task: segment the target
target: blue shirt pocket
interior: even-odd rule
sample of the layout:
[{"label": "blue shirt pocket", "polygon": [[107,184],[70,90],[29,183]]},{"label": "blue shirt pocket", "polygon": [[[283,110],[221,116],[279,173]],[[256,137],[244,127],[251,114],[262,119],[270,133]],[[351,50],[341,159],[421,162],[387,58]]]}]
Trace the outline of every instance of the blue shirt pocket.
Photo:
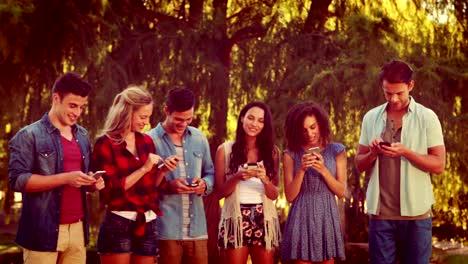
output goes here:
[{"label": "blue shirt pocket", "polygon": [[192,171],[196,173],[194,176],[201,177],[202,168],[203,154],[201,151],[193,151],[193,161],[192,163],[194,168]]},{"label": "blue shirt pocket", "polygon": [[38,170],[38,174],[43,175],[50,175],[55,174],[57,170],[56,169],[57,153],[55,150],[48,148],[44,148],[46,149],[39,149],[38,152],[38,162],[37,166]]}]

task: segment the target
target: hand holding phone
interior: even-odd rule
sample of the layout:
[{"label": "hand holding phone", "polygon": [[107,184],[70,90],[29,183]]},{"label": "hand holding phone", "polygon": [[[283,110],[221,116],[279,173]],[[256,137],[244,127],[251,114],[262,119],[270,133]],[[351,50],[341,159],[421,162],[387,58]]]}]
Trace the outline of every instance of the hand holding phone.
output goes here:
[{"label": "hand holding phone", "polygon": [[313,147],[308,149],[304,152],[307,154],[311,154],[313,153],[320,154],[320,147]]},{"label": "hand holding phone", "polygon": [[[167,162],[171,162],[171,160],[175,162],[175,166],[174,164],[175,167],[179,161],[180,160],[178,156],[171,156],[166,159]],[[169,170],[171,169],[167,168],[165,161],[162,161],[161,159],[161,163],[159,163],[157,167],[159,169],[163,169],[161,168],[165,167]]]},{"label": "hand holding phone", "polygon": [[379,145],[380,147],[385,146],[391,147],[391,143],[386,141],[383,141],[379,142]]},{"label": "hand holding phone", "polygon": [[247,164],[246,169],[249,170],[253,170],[258,168],[258,164],[256,163],[247,163],[246,166]]},{"label": "hand holding phone", "polygon": [[104,170],[99,170],[101,171],[97,171],[91,176],[93,177],[97,180],[105,174],[107,172]]},{"label": "hand holding phone", "polygon": [[257,170],[259,167],[258,163],[254,162],[250,162],[252,163],[246,163],[241,165],[242,170],[246,171],[251,177],[255,177],[257,173]]},{"label": "hand holding phone", "polygon": [[[313,156],[315,156],[312,154],[316,153],[314,154],[320,154],[320,147],[313,147],[308,149],[305,151],[305,155],[306,154]],[[319,158],[317,157],[314,158],[317,160],[319,160]]]}]

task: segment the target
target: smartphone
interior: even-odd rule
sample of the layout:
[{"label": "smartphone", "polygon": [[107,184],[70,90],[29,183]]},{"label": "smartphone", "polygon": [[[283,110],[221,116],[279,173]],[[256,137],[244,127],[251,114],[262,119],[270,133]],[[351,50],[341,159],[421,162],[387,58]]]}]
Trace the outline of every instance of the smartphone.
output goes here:
[{"label": "smartphone", "polygon": [[165,165],[165,163],[164,162],[160,162],[162,163],[158,164],[157,168],[160,169],[164,167]]},{"label": "smartphone", "polygon": [[313,147],[308,149],[304,152],[307,154],[317,153],[318,155],[320,152],[320,148],[318,147]]},{"label": "smartphone", "polygon": [[391,143],[390,142],[382,141],[383,142],[379,142],[380,147],[385,146],[391,147]]},{"label": "smartphone", "polygon": [[[160,164],[158,164],[157,168],[160,169],[165,166],[164,160],[163,162],[162,160]],[[176,156],[174,156],[174,159],[177,163],[179,160],[180,159]]]},{"label": "smartphone", "polygon": [[197,183],[190,183],[186,186],[191,187],[197,187],[200,185]]},{"label": "smartphone", "polygon": [[251,162],[253,163],[246,163],[241,165],[242,168],[248,170],[254,169],[258,168],[258,164],[255,162]]},{"label": "smartphone", "polygon": [[104,170],[100,170],[102,171],[96,171],[93,176],[96,180],[97,180],[105,174],[107,172]]}]

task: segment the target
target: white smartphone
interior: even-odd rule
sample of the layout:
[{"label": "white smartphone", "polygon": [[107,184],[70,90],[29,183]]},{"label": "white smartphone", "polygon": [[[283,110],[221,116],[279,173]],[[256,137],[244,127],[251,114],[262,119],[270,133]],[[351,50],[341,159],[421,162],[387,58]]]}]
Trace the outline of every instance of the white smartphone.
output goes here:
[{"label": "white smartphone", "polygon": [[93,176],[96,180],[97,180],[105,174],[107,172],[104,170],[100,170],[102,171],[96,171]]},{"label": "white smartphone", "polygon": [[197,187],[200,185],[197,183],[190,183],[186,186],[191,187]]},{"label": "white smartphone", "polygon": [[254,162],[250,163],[247,163],[240,165],[241,168],[246,170],[250,170],[258,168],[258,164]]}]

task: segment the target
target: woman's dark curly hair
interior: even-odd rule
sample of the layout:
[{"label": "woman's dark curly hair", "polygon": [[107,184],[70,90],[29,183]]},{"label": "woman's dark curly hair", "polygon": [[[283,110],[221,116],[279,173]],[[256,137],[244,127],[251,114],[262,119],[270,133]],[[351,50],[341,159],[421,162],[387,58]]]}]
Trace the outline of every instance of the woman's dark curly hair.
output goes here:
[{"label": "woman's dark curly hair", "polygon": [[306,139],[304,133],[304,121],[307,116],[315,116],[318,123],[320,134],[321,141],[320,144],[325,147],[330,141],[331,137],[331,132],[328,115],[320,105],[316,103],[312,102],[303,102],[295,105],[289,110],[285,122],[285,128],[286,142],[287,148],[294,152],[299,152],[306,143]]},{"label": "woman's dark curly hair", "polygon": [[275,150],[273,138],[272,116],[268,107],[264,102],[254,101],[244,106],[239,115],[237,124],[235,141],[232,147],[232,151],[230,157],[229,172],[234,173],[238,171],[238,166],[247,162],[246,138],[246,134],[243,128],[242,120],[245,116],[248,110],[254,107],[258,107],[264,110],[264,126],[261,132],[257,135],[256,142],[256,147],[258,148],[259,160],[263,160],[267,175],[271,178],[277,173],[275,170],[273,155]]}]

